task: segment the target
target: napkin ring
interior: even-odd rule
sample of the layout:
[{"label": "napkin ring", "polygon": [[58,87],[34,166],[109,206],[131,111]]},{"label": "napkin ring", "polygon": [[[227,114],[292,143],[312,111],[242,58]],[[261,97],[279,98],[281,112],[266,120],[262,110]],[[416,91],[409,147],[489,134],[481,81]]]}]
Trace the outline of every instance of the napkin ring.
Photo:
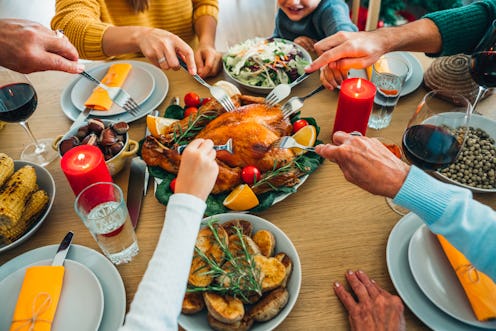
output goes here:
[{"label": "napkin ring", "polygon": [[465,264],[458,266],[455,270],[458,274],[459,270],[462,274],[467,273],[468,275],[468,279],[473,283],[478,283],[480,280],[479,272],[478,271],[472,264]]},{"label": "napkin ring", "polygon": [[[51,320],[40,319],[39,316],[43,314],[50,308],[52,301],[50,294],[46,292],[40,292],[34,297],[32,305],[32,316],[29,318],[17,320],[13,320],[12,323],[22,323],[18,327],[13,330],[17,331],[24,330],[27,326],[27,331],[33,331],[35,327],[37,322],[43,322],[51,324]],[[44,300],[38,305],[38,300]]]}]

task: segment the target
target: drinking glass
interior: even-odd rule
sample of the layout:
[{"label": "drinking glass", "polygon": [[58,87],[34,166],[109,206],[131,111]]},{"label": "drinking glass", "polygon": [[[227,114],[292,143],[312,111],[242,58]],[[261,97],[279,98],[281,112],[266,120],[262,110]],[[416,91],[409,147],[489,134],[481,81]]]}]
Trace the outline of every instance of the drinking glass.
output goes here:
[{"label": "drinking glass", "polygon": [[27,120],[33,113],[37,106],[37,97],[36,92],[26,75],[12,71],[4,67],[0,67],[0,121],[15,123],[19,123],[25,130],[33,142],[25,147],[21,154],[21,160],[27,161],[45,166],[58,157],[58,153],[51,147],[53,142],[53,138],[36,139],[29,127]]},{"label": "drinking glass", "polygon": [[96,241],[99,246],[106,256],[115,264],[129,263],[134,256],[138,254],[139,249],[136,237],[120,187],[113,183],[105,182],[99,182],[88,186],[77,195],[75,202],[75,210]]},{"label": "drinking glass", "polygon": [[470,62],[469,63],[469,71],[473,79],[479,86],[479,90],[476,98],[473,104],[473,108],[475,108],[478,101],[484,94],[488,88],[492,88],[496,87],[496,19],[491,25],[490,29],[486,33],[472,53]]}]

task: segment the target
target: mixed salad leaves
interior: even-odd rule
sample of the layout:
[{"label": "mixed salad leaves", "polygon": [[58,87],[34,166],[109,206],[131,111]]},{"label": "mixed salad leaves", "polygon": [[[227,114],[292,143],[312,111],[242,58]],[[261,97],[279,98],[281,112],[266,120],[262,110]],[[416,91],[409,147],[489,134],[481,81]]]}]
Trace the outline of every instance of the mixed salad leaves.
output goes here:
[{"label": "mixed salad leaves", "polygon": [[234,78],[243,83],[251,86],[266,87],[271,88],[283,83],[291,83],[304,73],[304,68],[310,63],[311,59],[309,55],[302,49],[292,42],[282,39],[271,39],[255,38],[236,45],[230,48],[223,57],[224,64],[227,72]]}]

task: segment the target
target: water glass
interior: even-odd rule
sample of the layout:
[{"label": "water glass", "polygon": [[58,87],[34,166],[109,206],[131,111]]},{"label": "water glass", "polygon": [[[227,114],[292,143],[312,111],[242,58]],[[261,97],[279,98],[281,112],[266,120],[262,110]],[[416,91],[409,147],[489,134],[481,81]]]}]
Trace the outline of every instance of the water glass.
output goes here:
[{"label": "water glass", "polygon": [[109,259],[115,264],[129,263],[139,250],[136,237],[120,187],[113,183],[105,182],[99,182],[91,185],[82,190],[76,198],[75,203],[75,210],[96,241],[100,248]]},{"label": "water glass", "polygon": [[375,129],[382,129],[387,127],[391,121],[393,111],[399,99],[401,90],[410,70],[407,62],[399,55],[387,55],[382,57],[373,65],[371,82],[376,86],[377,90],[374,100],[373,109],[368,122],[368,127]]}]

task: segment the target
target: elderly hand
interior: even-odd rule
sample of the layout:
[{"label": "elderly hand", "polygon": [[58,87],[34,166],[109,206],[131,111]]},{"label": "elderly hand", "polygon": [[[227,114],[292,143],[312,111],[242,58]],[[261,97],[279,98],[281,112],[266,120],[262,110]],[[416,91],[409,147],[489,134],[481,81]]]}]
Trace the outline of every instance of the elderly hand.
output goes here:
[{"label": "elderly hand", "polygon": [[334,145],[329,144],[316,146],[315,151],[320,155],[329,160],[338,164],[346,179],[371,193],[393,198],[400,189],[408,174],[410,167],[391,152],[379,141],[376,139],[360,136],[353,136],[343,132],[338,132],[334,133],[333,140]]},{"label": "elderly hand", "polygon": [[196,139],[188,144],[182,155],[181,161],[175,188],[175,193],[187,193],[198,197],[204,200],[208,197],[216,181],[217,175],[219,170],[218,165],[215,160],[216,156],[216,152],[213,148],[214,144],[211,140]]},{"label": "elderly hand", "polygon": [[26,20],[18,19],[0,19],[0,65],[22,73],[29,73],[37,71],[54,70],[65,71],[71,73],[79,73],[84,70],[84,66],[77,63],[78,59],[78,53],[74,46],[64,36],[60,37],[53,31],[37,23]]},{"label": "elderly hand", "polygon": [[357,302],[352,296],[340,283],[334,282],[334,291],[348,312],[351,330],[386,330],[397,331],[406,330],[404,315],[404,307],[401,299],[397,296],[391,294],[381,288],[362,271],[353,272],[349,270],[346,275],[346,279],[357,298]]},{"label": "elderly hand", "polygon": [[221,54],[215,50],[215,48],[208,44],[203,44],[201,42],[195,53],[195,59],[198,69],[198,73],[201,77],[205,77],[214,76],[220,71],[221,67]]},{"label": "elderly hand", "polygon": [[178,56],[182,56],[188,67],[189,74],[197,74],[197,69],[193,51],[189,45],[176,35],[165,30],[153,28],[146,28],[140,37],[138,46],[144,56],[157,66],[165,70],[171,69],[178,70],[180,67]]}]

